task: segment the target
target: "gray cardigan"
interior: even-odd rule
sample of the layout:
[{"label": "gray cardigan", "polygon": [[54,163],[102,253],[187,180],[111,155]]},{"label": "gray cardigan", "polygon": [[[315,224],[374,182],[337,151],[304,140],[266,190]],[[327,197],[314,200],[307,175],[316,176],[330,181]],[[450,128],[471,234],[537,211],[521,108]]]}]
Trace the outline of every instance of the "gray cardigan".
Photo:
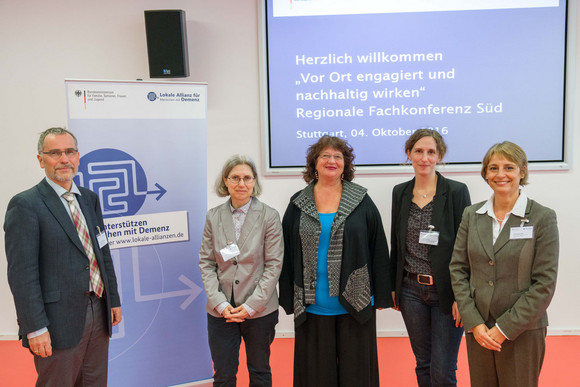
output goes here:
[{"label": "gray cardigan", "polygon": [[[352,316],[362,324],[372,317],[371,297],[374,297],[374,308],[392,307],[388,246],[379,212],[363,187],[351,182],[344,181],[341,201],[331,229],[331,246],[334,242],[339,243],[335,235],[342,235],[340,243],[342,247],[335,249],[341,253],[337,279],[339,301]],[[295,325],[299,325],[306,320],[305,306],[313,302],[311,297],[306,298],[306,292],[314,294],[316,284],[316,280],[304,259],[304,252],[308,249],[312,249],[314,245],[304,246],[304,233],[301,229],[305,224],[304,217],[308,217],[307,223],[315,224],[314,233],[320,226],[314,200],[312,183],[292,197],[284,216],[283,223],[285,244],[284,261],[280,282],[280,303],[288,315],[294,313]]]}]

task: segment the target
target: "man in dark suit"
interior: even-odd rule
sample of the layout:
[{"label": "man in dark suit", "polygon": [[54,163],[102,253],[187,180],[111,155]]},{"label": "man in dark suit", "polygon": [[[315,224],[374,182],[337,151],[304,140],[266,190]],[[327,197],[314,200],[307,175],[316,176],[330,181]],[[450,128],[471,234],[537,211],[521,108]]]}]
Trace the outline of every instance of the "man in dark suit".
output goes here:
[{"label": "man in dark suit", "polygon": [[73,179],[80,165],[77,141],[73,134],[62,128],[49,128],[39,137],[37,157],[47,176],[38,185],[13,197],[8,206],[4,225],[6,254],[8,262],[8,280],[14,297],[19,327],[19,335],[23,343],[34,355],[34,363],[38,373],[37,386],[107,386],[108,345],[113,326],[121,321],[120,300],[111,256],[104,232],[105,228],[97,195],[89,190],[75,185]]}]

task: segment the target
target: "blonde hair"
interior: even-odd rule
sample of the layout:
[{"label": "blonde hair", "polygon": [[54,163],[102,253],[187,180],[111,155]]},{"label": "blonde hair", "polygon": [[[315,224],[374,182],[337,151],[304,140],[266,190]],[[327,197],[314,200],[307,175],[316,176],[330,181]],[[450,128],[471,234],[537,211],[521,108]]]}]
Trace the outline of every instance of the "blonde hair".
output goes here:
[{"label": "blonde hair", "polygon": [[487,152],[483,158],[482,165],[481,174],[484,180],[486,180],[486,176],[487,168],[493,156],[497,154],[514,163],[519,167],[523,175],[519,184],[523,186],[528,184],[528,160],[525,152],[521,147],[514,143],[509,141],[505,141],[503,142],[494,144]]}]

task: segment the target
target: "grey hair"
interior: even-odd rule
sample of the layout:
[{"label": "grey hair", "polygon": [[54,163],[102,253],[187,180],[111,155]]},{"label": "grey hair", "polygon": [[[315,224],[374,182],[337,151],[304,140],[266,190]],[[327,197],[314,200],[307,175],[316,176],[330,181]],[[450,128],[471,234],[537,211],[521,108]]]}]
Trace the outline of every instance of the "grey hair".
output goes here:
[{"label": "grey hair", "polygon": [[44,148],[44,143],[46,136],[51,135],[61,135],[68,134],[74,139],[75,145],[78,149],[78,143],[76,138],[74,134],[66,129],[62,127],[53,127],[48,129],[47,129],[41,133],[38,142],[37,146],[38,154],[41,154]]},{"label": "grey hair", "polygon": [[256,166],[253,160],[249,156],[236,154],[230,157],[225,163],[220,174],[216,180],[215,185],[215,191],[218,196],[223,197],[229,196],[229,192],[225,182],[233,168],[239,165],[246,165],[250,167],[255,178],[255,182],[251,196],[257,197],[262,193],[262,189],[258,175]]}]

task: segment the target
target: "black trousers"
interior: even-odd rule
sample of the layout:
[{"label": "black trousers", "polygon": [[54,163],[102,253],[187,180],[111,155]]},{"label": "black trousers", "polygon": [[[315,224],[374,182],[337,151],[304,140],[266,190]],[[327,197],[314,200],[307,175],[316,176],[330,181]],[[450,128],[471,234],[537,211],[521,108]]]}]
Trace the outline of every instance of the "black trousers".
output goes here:
[{"label": "black trousers", "polygon": [[239,363],[239,352],[242,337],[246,348],[246,356],[250,382],[249,386],[272,386],[272,378],[269,360],[270,356],[270,346],[273,341],[279,312],[275,311],[263,317],[252,319],[247,319],[241,323],[229,323],[223,318],[218,318],[208,314],[208,336],[210,349],[214,367],[214,386],[236,386],[237,374]]},{"label": "black trousers", "polygon": [[335,386],[350,387],[364,387],[379,386],[379,377],[376,332],[376,316],[373,310],[373,317],[364,324],[360,324],[349,314],[334,316],[321,316],[308,313],[306,321],[295,329],[294,378],[294,386],[312,387],[317,386],[331,387]]}]

